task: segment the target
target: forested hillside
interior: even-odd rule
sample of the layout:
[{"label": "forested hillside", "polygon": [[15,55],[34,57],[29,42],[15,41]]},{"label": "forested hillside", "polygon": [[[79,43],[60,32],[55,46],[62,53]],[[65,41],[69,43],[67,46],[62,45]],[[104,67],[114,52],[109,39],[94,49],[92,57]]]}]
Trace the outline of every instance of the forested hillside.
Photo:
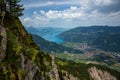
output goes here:
[{"label": "forested hillside", "polygon": [[120,27],[118,26],[91,26],[87,27],[80,27],[69,30],[64,32],[57,36],[59,37],[66,41],[71,42],[75,42],[82,43],[84,42],[89,44],[90,46],[99,48],[106,51],[117,52],[119,52],[120,50],[120,46],[119,48],[120,43],[119,42],[120,38],[119,33],[120,35]]}]

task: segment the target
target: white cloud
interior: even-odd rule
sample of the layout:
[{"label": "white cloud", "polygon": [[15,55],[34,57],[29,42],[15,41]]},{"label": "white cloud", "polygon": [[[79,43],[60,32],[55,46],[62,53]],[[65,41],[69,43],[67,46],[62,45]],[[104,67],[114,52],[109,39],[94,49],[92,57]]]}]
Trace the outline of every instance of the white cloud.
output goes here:
[{"label": "white cloud", "polygon": [[27,17],[23,18],[20,18],[20,19],[25,26],[31,26],[32,23],[34,23],[32,19],[30,18],[32,17]]},{"label": "white cloud", "polygon": [[47,2],[46,5],[55,5],[55,2]]},{"label": "white cloud", "polygon": [[[58,1],[58,2],[37,2],[37,3],[29,3],[29,4],[24,4],[24,6],[25,8],[37,8],[37,7],[47,7],[47,6],[55,6],[56,5],[57,6],[57,5],[73,5],[73,4],[77,4],[74,1],[63,1],[63,2],[61,1],[61,2]],[[78,4],[78,3],[77,3]]]},{"label": "white cloud", "polygon": [[30,17],[27,17],[23,19],[24,23],[24,24],[39,25],[48,24],[52,23],[56,21],[56,23],[63,22],[67,22],[67,23],[73,20],[74,19],[79,18],[77,19],[81,18],[80,19],[84,18],[85,15],[83,14],[85,14],[80,8],[75,6],[71,6],[70,8],[62,11],[63,10],[57,10],[59,11],[55,10],[57,11],[53,10],[50,10],[46,12],[42,10],[40,10],[40,12],[33,11],[35,12],[33,12],[33,16],[29,18]]},{"label": "white cloud", "polygon": [[109,14],[111,15],[107,15],[111,17],[117,16],[119,18],[118,16],[120,16],[120,11],[117,12],[111,13]]},{"label": "white cloud", "polygon": [[27,17],[23,19],[24,24],[25,23],[28,23],[32,21],[31,18]]},{"label": "white cloud", "polygon": [[31,4],[28,0],[29,3],[24,4],[24,7],[27,8],[34,8],[43,7],[52,6],[65,5],[74,5],[81,6],[83,8],[89,8],[89,3],[94,0],[68,0],[56,1],[50,0],[52,1],[38,1],[40,2],[37,1],[33,3],[31,1]]},{"label": "white cloud", "polygon": [[[67,4],[71,5],[72,4],[76,4],[76,6],[71,6],[70,8],[63,10],[50,10],[46,11],[46,10],[35,11],[33,12],[33,16],[24,18],[24,20],[23,18],[24,24],[29,24],[30,26],[30,24],[34,26],[34,25],[39,26],[44,26],[48,25],[57,26],[57,25],[66,26],[88,25],[103,24],[109,24],[107,25],[114,23],[116,21],[118,21],[119,23],[120,19],[119,21],[120,16],[120,12],[116,12],[106,13],[99,12],[99,10],[95,8],[93,9],[91,8],[101,6],[107,6],[113,4],[114,4],[113,0],[68,0],[70,1],[66,0],[68,1],[54,2],[37,3],[31,5],[27,5],[28,8],[41,7],[45,6],[58,5],[62,5]],[[85,12],[89,10],[90,10],[89,12]]]},{"label": "white cloud", "polygon": [[113,1],[111,0],[94,0],[95,4],[100,6],[103,5],[104,6],[113,4]]},{"label": "white cloud", "polygon": [[46,12],[44,16],[49,19],[59,19],[57,18],[62,19],[71,19],[80,17],[84,15],[82,10],[80,8],[71,6],[70,8],[62,11],[54,11],[48,10],[50,11]]},{"label": "white cloud", "polygon": [[108,16],[111,21],[116,21],[120,22],[120,11],[117,12],[112,13],[111,12]]},{"label": "white cloud", "polygon": [[42,7],[54,5],[57,3],[53,2],[46,2],[42,3],[44,2],[40,3],[42,2],[36,2],[38,3],[34,3],[24,4],[25,9],[26,8],[33,8]]},{"label": "white cloud", "polygon": [[117,2],[117,3],[120,1],[116,0],[61,0],[57,1],[53,0],[49,0],[43,1],[45,0],[41,1],[43,0],[38,1],[40,0],[32,2],[28,1],[29,2],[24,4],[23,2],[25,8],[34,8],[43,7],[52,6],[65,5],[74,5],[81,6],[82,9],[90,9],[92,4],[93,7],[93,5],[100,6],[107,6],[113,4]]}]

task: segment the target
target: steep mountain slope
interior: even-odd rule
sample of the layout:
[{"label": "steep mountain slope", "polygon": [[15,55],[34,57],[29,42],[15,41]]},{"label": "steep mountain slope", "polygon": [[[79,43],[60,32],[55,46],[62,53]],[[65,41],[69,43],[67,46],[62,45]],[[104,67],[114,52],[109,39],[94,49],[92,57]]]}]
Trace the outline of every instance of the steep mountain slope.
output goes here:
[{"label": "steep mountain slope", "polygon": [[[5,29],[7,36],[6,41],[7,39],[7,43],[6,44],[2,42],[5,37],[5,34],[3,37],[2,33],[4,31],[0,32],[1,36],[1,43],[0,48],[1,46],[0,52],[1,50],[0,61],[0,80],[33,80],[43,79],[47,79],[49,80],[50,76],[48,75],[51,69],[51,58],[50,56],[39,51],[38,46],[33,42],[32,38],[25,30],[18,18],[14,16],[11,16],[7,13],[4,20],[4,24],[5,25],[1,26],[0,30]],[[6,50],[2,48],[6,45]],[[2,49],[6,51],[4,53],[2,50]]]},{"label": "steep mountain slope", "polygon": [[52,52],[57,53],[66,53],[64,52],[72,53],[76,53],[81,54],[82,52],[82,51],[74,49],[67,47],[57,44],[54,42],[50,42],[37,35],[33,34],[32,33],[33,38],[37,45],[39,45],[41,50],[49,53],[54,53]]},{"label": "steep mountain slope", "polygon": [[84,42],[89,44],[90,46],[95,47],[102,49],[106,51],[119,52],[120,50],[120,46],[119,48],[120,42],[119,43],[120,37],[120,35],[119,37],[120,31],[120,27],[118,26],[91,26],[87,27],[78,27],[64,32],[57,36],[59,37],[66,41],[71,42],[77,42],[82,43]]},{"label": "steep mountain slope", "polygon": [[[105,77],[104,80],[108,80],[107,78],[114,80],[119,80],[120,78],[120,73],[111,69],[101,66],[97,65],[85,64],[78,64],[71,61],[66,61],[59,59],[55,59],[54,56],[50,55],[44,53],[39,51],[38,47],[33,41],[32,36],[27,33],[24,28],[20,21],[17,17],[13,16],[12,16],[8,13],[7,13],[4,19],[4,25],[0,26],[0,44],[1,49],[0,50],[1,54],[0,57],[0,80],[89,80],[93,79],[94,80],[99,80],[96,78],[95,78],[92,76],[94,72],[100,70],[99,73],[101,72],[100,76],[98,74],[98,78],[100,77],[103,76]],[[5,42],[3,45],[3,41]],[[5,50],[3,51],[1,51],[1,50]],[[1,56],[4,55],[4,57]],[[1,30],[4,29],[3,31]],[[105,74],[103,73],[106,72]],[[5,35],[6,33],[6,37]],[[6,49],[5,47],[6,45]],[[102,80],[102,78],[100,79]],[[105,75],[106,74],[108,75]]]}]

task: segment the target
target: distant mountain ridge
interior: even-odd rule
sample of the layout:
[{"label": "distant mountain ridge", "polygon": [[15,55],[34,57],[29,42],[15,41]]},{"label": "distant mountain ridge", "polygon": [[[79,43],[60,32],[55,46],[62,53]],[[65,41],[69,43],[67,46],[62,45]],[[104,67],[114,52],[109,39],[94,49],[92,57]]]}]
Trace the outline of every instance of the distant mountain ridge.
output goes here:
[{"label": "distant mountain ridge", "polygon": [[27,33],[36,34],[40,34],[40,31],[32,26],[28,27],[25,27],[25,29],[29,32]]},{"label": "distant mountain ridge", "polygon": [[67,29],[62,28],[48,27],[41,27],[37,28],[30,26],[32,27],[26,27],[26,30],[31,34],[36,34],[40,36],[46,40],[58,43],[59,44],[63,42],[63,40],[57,37],[57,35],[67,30]]},{"label": "distant mountain ridge", "polygon": [[85,42],[89,44],[91,46],[92,46],[102,49],[106,51],[119,52],[120,50],[120,41],[119,43],[120,39],[120,35],[119,37],[120,31],[120,26],[90,26],[86,27],[80,27],[74,28],[64,32],[57,36],[60,38],[64,40],[64,41],[73,42],[78,42],[82,43]]},{"label": "distant mountain ridge", "polygon": [[26,29],[29,33],[33,34],[37,34],[43,36],[49,34],[60,33],[65,31],[68,30],[64,28],[60,28],[50,27],[42,27],[36,28],[32,26],[28,27],[26,27]]}]

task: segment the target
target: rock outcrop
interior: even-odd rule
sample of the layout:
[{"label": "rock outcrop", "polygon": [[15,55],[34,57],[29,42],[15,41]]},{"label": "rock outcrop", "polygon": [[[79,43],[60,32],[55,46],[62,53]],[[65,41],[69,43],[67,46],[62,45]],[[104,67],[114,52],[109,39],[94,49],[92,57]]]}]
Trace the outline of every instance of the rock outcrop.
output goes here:
[{"label": "rock outcrop", "polygon": [[104,71],[100,70],[95,67],[92,67],[88,69],[88,70],[90,74],[93,79],[94,80],[118,80],[116,78],[106,71]]},{"label": "rock outcrop", "polygon": [[76,77],[75,77],[66,71],[62,70],[62,74],[66,75],[62,78],[65,80],[81,80],[79,79]]},{"label": "rock outcrop", "polygon": [[60,80],[59,74],[58,71],[57,66],[55,62],[55,58],[54,55],[50,55],[52,59],[51,66],[52,64],[52,69],[49,73],[51,78],[51,80]]},{"label": "rock outcrop", "polygon": [[0,42],[1,40],[0,45],[0,61],[1,61],[5,58],[6,54],[4,53],[6,53],[7,43],[7,38],[6,29],[2,26],[0,24],[0,34],[1,38]]},{"label": "rock outcrop", "polygon": [[22,53],[20,54],[22,59],[21,63],[22,69],[26,71],[27,73],[26,78],[25,76],[25,80],[33,80],[33,79],[36,75],[37,71],[39,70],[37,66],[34,64],[32,62],[29,58]]}]

